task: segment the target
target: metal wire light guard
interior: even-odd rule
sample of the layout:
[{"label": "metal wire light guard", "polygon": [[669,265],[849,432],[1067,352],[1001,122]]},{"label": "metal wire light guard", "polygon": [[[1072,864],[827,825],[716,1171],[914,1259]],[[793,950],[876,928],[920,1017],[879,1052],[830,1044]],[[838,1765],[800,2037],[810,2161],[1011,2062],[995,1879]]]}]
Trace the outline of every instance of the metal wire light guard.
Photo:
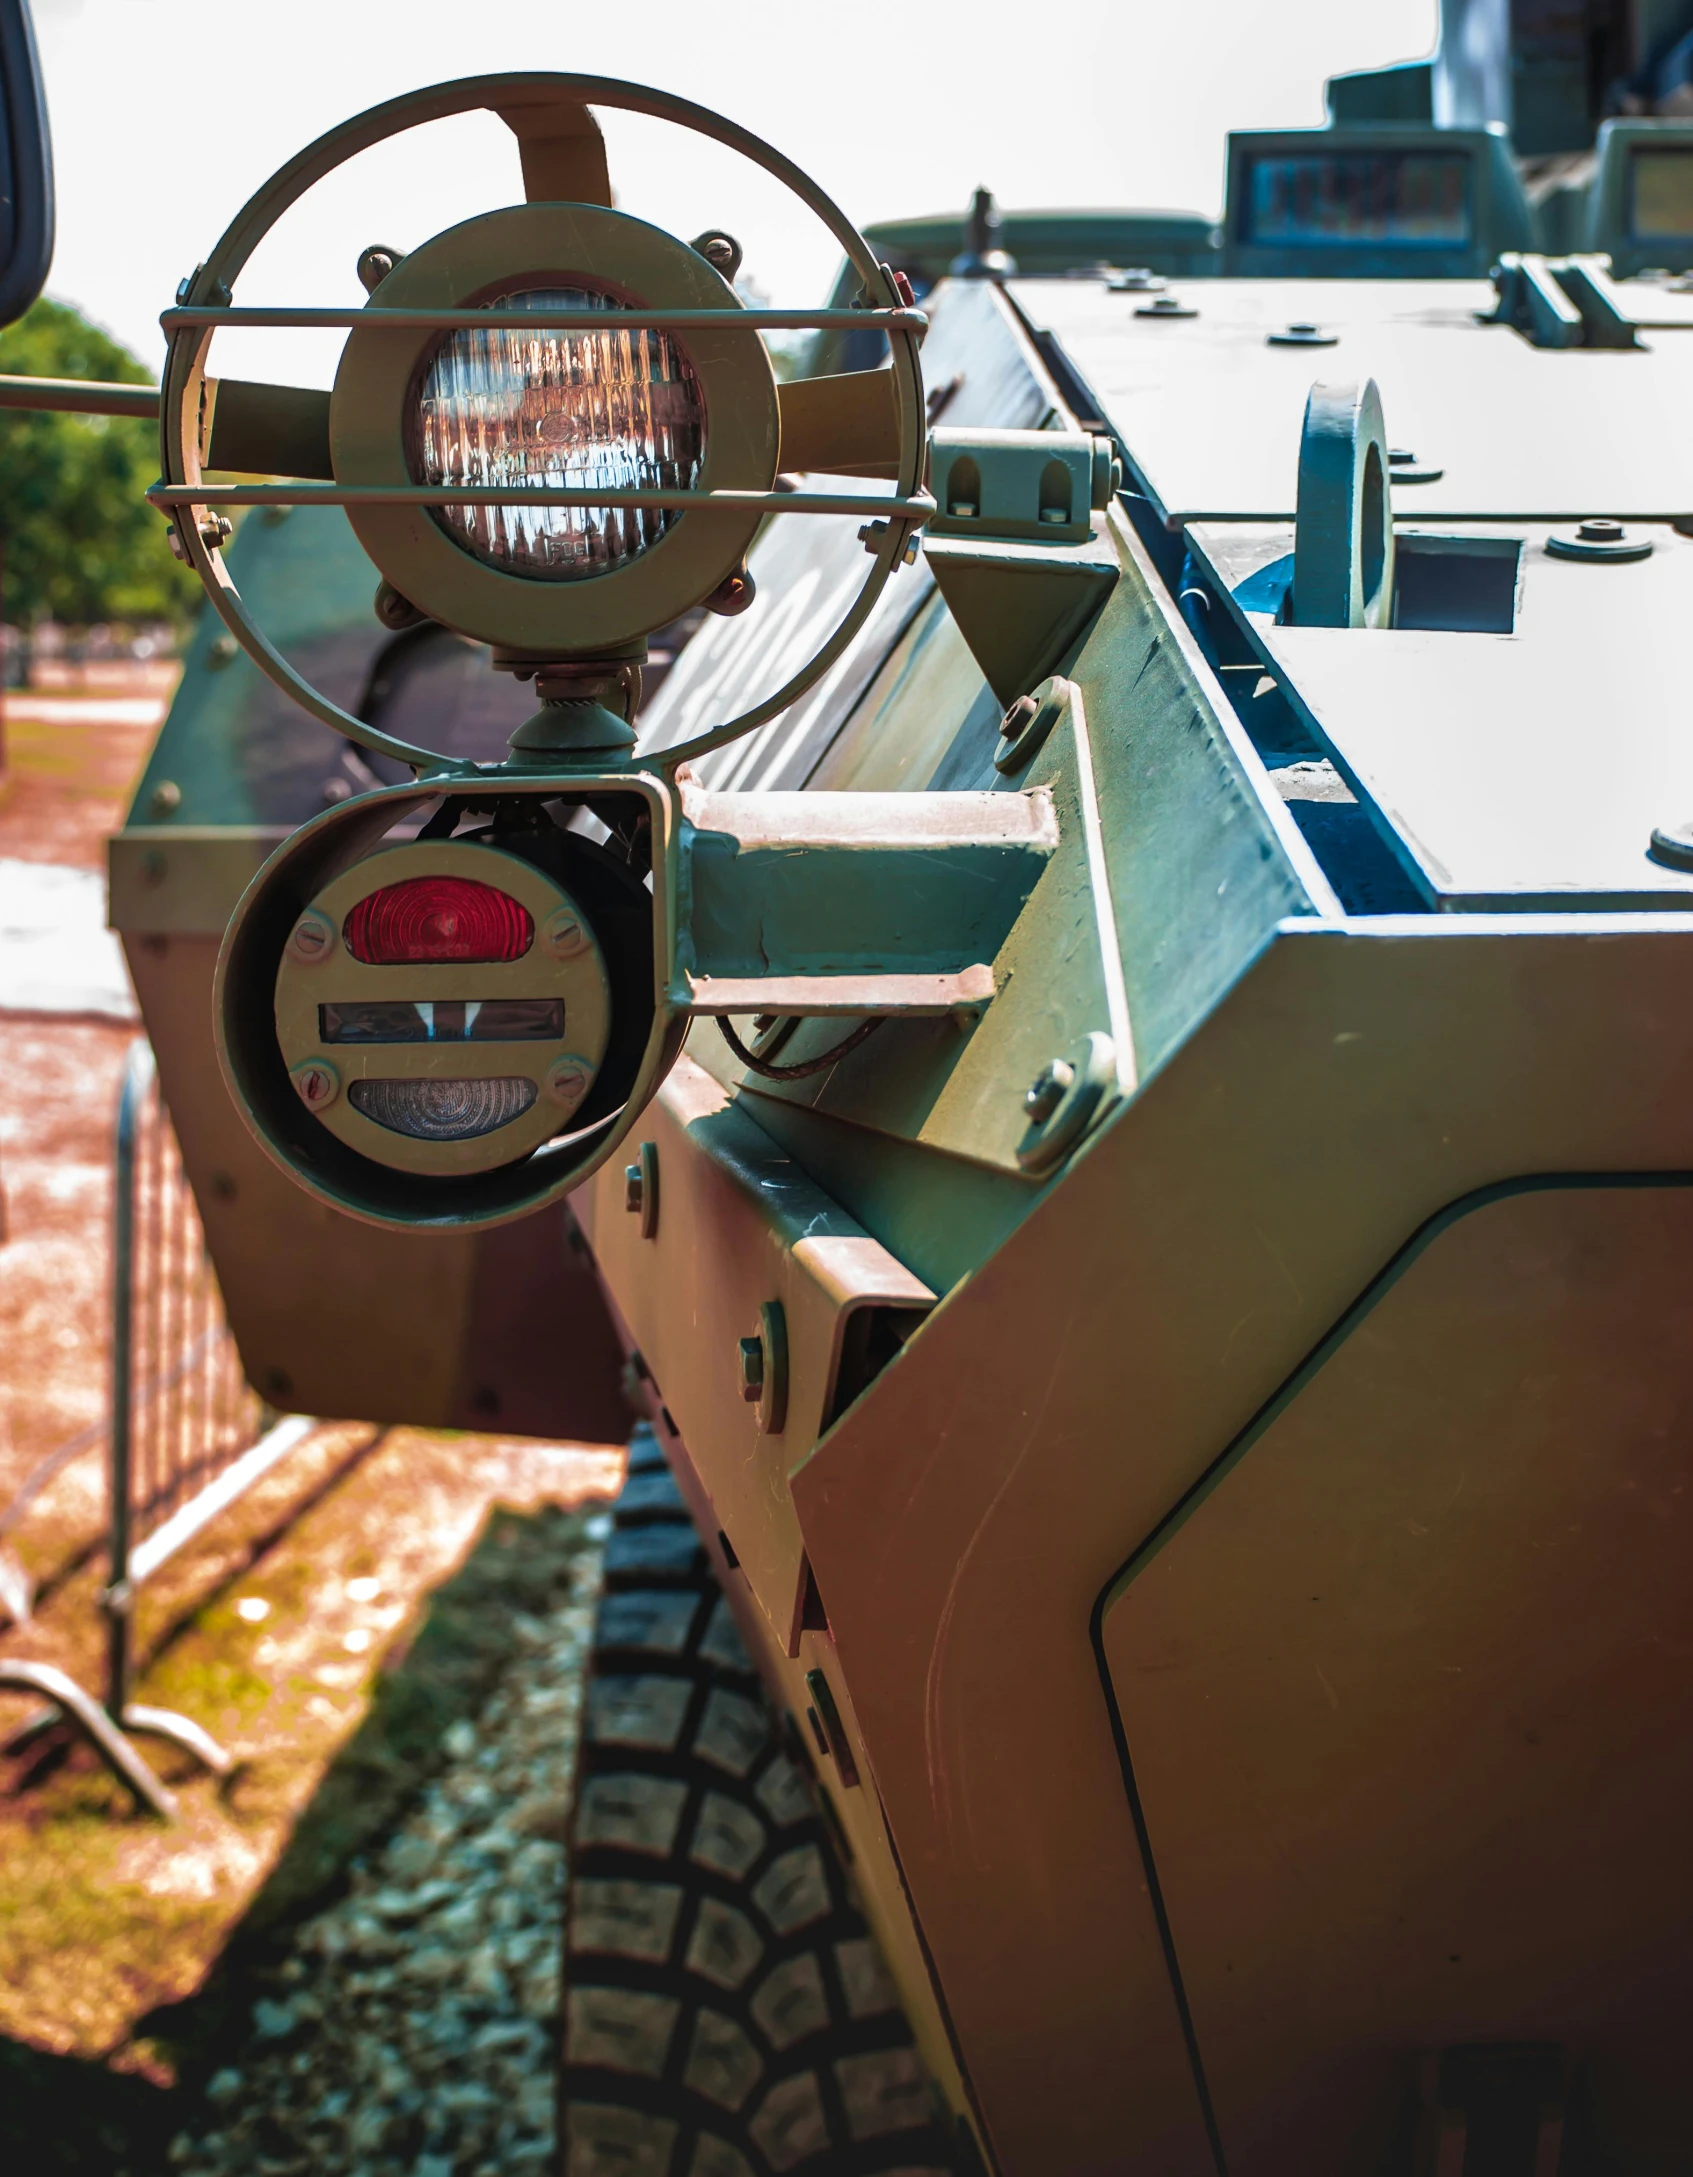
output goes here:
[{"label": "metal wire light guard", "polygon": [[[771,515],[847,514],[874,522],[866,582],[830,636],[778,691],[731,721],[632,764],[668,773],[775,718],[826,672],[856,635],[935,504],[923,487],[927,427],[918,347],[928,318],[900,301],[891,274],[832,200],[782,154],[737,124],[681,98],[610,78],[530,71],[465,79],[387,101],[328,132],[276,173],[244,206],[161,322],[169,343],[160,399],[162,481],[147,496],[174,519],[185,552],[225,625],[268,676],[310,714],[369,752],[395,759],[430,777],[487,775],[484,767],[389,736],[331,702],[283,657],[249,613],[218,549],[206,542],[213,515],[222,507],[371,504],[674,507],[708,504]],[[403,130],[468,111],[532,105],[542,99],[642,113],[696,131],[745,156],[786,185],[837,239],[873,305],[862,309],[739,310],[734,325],[751,330],[874,330],[889,338],[899,431],[896,485],[891,497],[839,492],[771,492],[446,486],[346,486],[331,483],[207,484],[201,470],[199,410],[204,361],[218,327],[332,329],[374,325],[437,330],[546,327],[546,315],[524,310],[272,309],[240,309],[231,303],[234,282],[278,217],[345,160]],[[559,321],[573,330],[688,329],[723,325],[723,311],[620,310],[614,313],[575,311]]]}]

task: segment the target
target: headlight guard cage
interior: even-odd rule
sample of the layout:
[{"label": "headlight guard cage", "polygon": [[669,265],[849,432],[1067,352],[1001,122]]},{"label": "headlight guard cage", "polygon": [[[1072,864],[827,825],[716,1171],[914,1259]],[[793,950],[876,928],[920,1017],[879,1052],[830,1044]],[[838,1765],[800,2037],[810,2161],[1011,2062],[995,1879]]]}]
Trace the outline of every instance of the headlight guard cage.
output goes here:
[{"label": "headlight guard cage", "polygon": [[[228,630],[268,676],[305,711],[362,748],[430,776],[488,775],[485,768],[386,734],[330,701],[283,657],[249,613],[216,545],[216,512],[227,506],[482,504],[716,506],[742,514],[852,514],[870,522],[871,567],[857,595],[829,637],[781,688],[734,719],[669,748],[630,758],[634,766],[670,772],[778,716],[832,666],[865,622],[935,503],[923,487],[927,434],[919,346],[928,318],[901,301],[891,273],[833,201],[785,156],[739,125],[685,99],[613,78],[524,71],[459,80],[387,101],[327,132],[271,177],[245,205],[160,321],[169,341],[160,398],[162,480],[148,496],[174,520],[184,552]],[[548,321],[534,311],[236,308],[231,301],[235,280],[278,218],[312,186],[350,158],[401,131],[468,111],[532,106],[542,99],[640,113],[694,130],[741,154],[786,185],[832,233],[861,282],[863,309],[735,310],[736,330],[874,329],[889,339],[899,436],[895,489],[890,496],[837,492],[616,491],[599,486],[536,491],[460,485],[208,484],[202,478],[200,415],[207,349],[220,326],[351,330],[381,325],[444,331],[465,327],[537,329]],[[710,330],[724,326],[719,309],[573,312],[560,322],[573,330]]]}]

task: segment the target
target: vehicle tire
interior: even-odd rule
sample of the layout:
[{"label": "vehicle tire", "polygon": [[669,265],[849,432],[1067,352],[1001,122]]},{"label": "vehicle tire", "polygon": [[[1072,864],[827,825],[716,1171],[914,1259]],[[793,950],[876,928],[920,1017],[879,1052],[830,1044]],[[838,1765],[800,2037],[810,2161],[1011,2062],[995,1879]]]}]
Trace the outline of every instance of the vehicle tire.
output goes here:
[{"label": "vehicle tire", "polygon": [[589,1677],[573,1824],[567,1899],[561,2132],[563,2177],[860,2177],[859,2173],[952,2177],[951,2126],[925,2072],[806,1775],[790,1755],[656,1440],[642,1428],[631,1446],[629,1480],[615,1508]]}]

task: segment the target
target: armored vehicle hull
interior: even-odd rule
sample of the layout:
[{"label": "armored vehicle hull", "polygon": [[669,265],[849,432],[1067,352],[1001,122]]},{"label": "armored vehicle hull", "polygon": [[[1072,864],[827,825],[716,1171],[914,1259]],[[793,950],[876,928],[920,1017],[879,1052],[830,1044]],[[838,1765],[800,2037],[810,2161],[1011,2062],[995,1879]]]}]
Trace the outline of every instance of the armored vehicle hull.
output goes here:
[{"label": "armored vehicle hull", "polygon": [[[1331,128],[1235,137],[1222,225],[1170,214],[910,221],[866,239],[779,153],[683,101],[600,79],[507,75],[415,94],[332,132],[259,193],[168,311],[159,504],[214,601],[111,863],[113,903],[249,1376],[275,1403],[351,1416],[637,1441],[610,1548],[577,1819],[564,2056],[569,2173],[936,2170],[1263,2177],[1642,2177],[1693,2163],[1693,1885],[1683,1838],[1691,1756],[1693,778],[1679,645],[1693,595],[1693,155],[1668,15],[1630,48],[1608,10],[1576,70],[1558,24],[1457,7],[1434,62],[1331,86]],[[401,253],[368,249],[334,396],[208,378],[246,254],[301,188],[387,132],[483,105],[518,136],[527,200]],[[616,211],[593,106],[624,106],[712,134],[787,183],[838,238],[848,264],[829,309],[749,308],[731,235],[681,240]],[[762,335],[812,327],[810,368],[778,385]]]}]

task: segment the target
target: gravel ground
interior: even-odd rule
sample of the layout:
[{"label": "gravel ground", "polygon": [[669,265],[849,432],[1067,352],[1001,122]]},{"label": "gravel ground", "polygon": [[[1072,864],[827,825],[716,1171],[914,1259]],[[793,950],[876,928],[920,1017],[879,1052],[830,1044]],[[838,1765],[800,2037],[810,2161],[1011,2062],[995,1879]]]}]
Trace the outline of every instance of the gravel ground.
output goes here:
[{"label": "gravel ground", "polygon": [[[476,1720],[454,1722],[442,1738],[443,1765],[387,1839],[353,1863],[344,1894],[296,1926],[266,1994],[253,2004],[244,2045],[205,2087],[206,2115],[172,2142],[168,2159],[184,2177],[501,2177],[549,2169],[555,2150],[556,2047],[567,1808],[599,1568],[597,1550],[580,1556],[568,1594],[547,1614],[512,1619],[512,1657]],[[610,1529],[603,1516],[588,1523],[595,1540]]]}]

